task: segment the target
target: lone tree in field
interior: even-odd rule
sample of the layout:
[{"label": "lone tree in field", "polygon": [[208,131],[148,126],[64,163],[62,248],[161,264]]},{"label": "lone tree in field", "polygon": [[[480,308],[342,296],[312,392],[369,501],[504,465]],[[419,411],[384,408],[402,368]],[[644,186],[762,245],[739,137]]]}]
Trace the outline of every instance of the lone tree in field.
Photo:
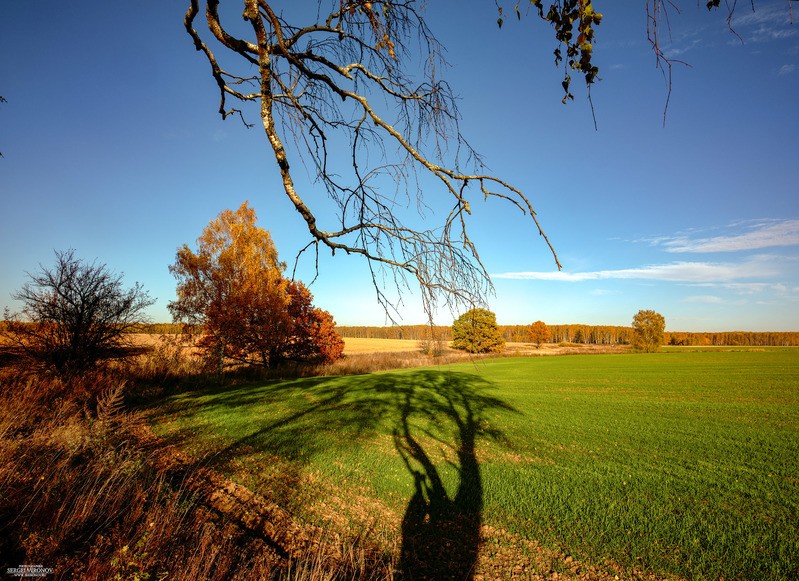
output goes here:
[{"label": "lone tree in field", "polygon": [[634,316],[632,324],[633,328],[632,346],[636,351],[651,352],[656,352],[664,342],[665,320],[662,315],[652,310],[641,310]]},{"label": "lone tree in field", "polygon": [[531,343],[535,344],[537,349],[540,349],[542,343],[546,343],[550,340],[551,334],[549,328],[544,322],[539,320],[531,324],[528,330],[528,337]]},{"label": "lone tree in field", "polygon": [[168,305],[175,321],[193,325],[202,325],[203,333],[200,343],[208,360],[221,372],[227,359],[273,367],[286,360],[327,362],[342,357],[343,341],[335,330],[334,318],[325,311],[313,307],[311,294],[301,282],[286,279],[283,275],[285,264],[280,262],[269,232],[257,226],[255,211],[246,202],[234,212],[226,209],[208,224],[197,241],[198,249],[195,253],[186,244],[178,249],[175,263],[169,270],[177,278],[177,299]]},{"label": "lone tree in field", "polygon": [[496,315],[487,309],[475,308],[466,312],[456,319],[453,324],[453,348],[461,349],[471,353],[483,353],[500,351],[504,348],[505,342],[496,323]]},{"label": "lone tree in field", "polygon": [[7,321],[5,335],[15,349],[32,364],[66,377],[88,371],[105,360],[127,356],[130,346],[126,335],[137,326],[148,321],[144,311],[155,302],[138,283],[128,290],[123,287],[122,276],[112,273],[105,264],[86,262],[76,257],[74,250],[56,251],[56,264],[51,269],[41,266],[38,273],[28,274],[29,280],[12,297],[24,304],[21,314],[4,313]]}]

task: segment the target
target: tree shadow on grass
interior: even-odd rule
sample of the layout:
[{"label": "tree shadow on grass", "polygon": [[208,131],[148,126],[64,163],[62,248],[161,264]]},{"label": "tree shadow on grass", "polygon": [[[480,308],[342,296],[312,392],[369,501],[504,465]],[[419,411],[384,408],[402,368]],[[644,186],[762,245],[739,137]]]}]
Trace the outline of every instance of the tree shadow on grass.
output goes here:
[{"label": "tree shadow on grass", "polygon": [[[179,414],[190,416],[201,409],[247,423],[242,429],[248,433],[224,446],[204,462],[221,466],[256,452],[282,458],[298,472],[316,455],[328,450],[350,445],[369,445],[369,439],[382,435],[389,436],[406,469],[413,489],[402,522],[402,542],[399,567],[403,579],[472,579],[478,558],[483,505],[483,485],[476,451],[480,440],[502,441],[503,433],[490,421],[497,411],[514,412],[514,408],[490,394],[493,386],[477,375],[448,371],[420,370],[416,371],[338,378],[312,378],[272,383],[213,393],[196,392],[179,404]],[[282,412],[259,418],[258,409],[273,411],[275,407]],[[298,475],[284,474],[290,481]]]},{"label": "tree shadow on grass", "polygon": [[[407,506],[402,525],[402,544],[399,568],[405,579],[472,579],[479,552],[483,502],[483,487],[476,451],[477,439],[481,437],[501,438],[501,433],[489,425],[484,414],[493,408],[511,409],[498,399],[486,396],[479,388],[480,378],[463,374],[428,374],[418,388],[401,390],[397,421],[393,434],[396,447],[414,481],[414,493]],[[458,473],[458,486],[454,495],[449,495],[433,459],[423,443],[424,436],[430,434],[422,425],[450,425],[440,432],[448,433],[445,439],[433,438],[454,451],[456,458],[454,465]]]}]

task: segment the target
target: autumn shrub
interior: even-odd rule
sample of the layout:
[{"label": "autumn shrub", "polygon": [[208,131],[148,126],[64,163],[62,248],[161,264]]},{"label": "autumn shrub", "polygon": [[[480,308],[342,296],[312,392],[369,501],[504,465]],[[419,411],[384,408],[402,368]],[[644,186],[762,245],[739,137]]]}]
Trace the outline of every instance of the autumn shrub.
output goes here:
[{"label": "autumn shrub", "polygon": [[195,339],[190,336],[175,334],[162,335],[151,345],[143,350],[138,356],[123,367],[123,373],[138,386],[173,387],[182,383],[202,377],[205,370],[204,361],[196,355]]},{"label": "autumn shrub", "polygon": [[447,352],[447,342],[445,338],[445,333],[441,330],[431,325],[425,329],[425,333],[418,343],[418,349],[424,354],[432,358],[439,358]]}]

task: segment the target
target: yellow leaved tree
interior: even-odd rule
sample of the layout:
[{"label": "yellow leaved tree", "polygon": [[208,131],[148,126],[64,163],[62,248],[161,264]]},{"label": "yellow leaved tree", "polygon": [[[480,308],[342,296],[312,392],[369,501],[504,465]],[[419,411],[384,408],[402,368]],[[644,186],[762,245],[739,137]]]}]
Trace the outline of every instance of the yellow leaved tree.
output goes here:
[{"label": "yellow leaved tree", "polygon": [[651,352],[656,352],[664,342],[665,318],[660,314],[652,310],[641,310],[634,316],[632,324],[633,328],[632,346],[636,351]]}]

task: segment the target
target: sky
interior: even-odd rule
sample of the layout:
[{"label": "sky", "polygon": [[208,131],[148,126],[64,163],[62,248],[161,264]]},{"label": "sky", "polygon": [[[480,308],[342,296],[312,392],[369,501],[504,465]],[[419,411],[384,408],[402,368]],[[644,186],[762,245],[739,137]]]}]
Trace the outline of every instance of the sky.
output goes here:
[{"label": "sky", "polygon": [[[564,268],[560,271],[529,220],[501,202],[475,200],[469,228],[496,289],[488,304],[500,324],[561,324],[628,325],[639,308],[662,312],[670,331],[799,331],[799,194],[796,136],[799,125],[799,26],[788,2],[767,0],[738,4],[730,32],[723,14],[708,14],[702,2],[678,1],[682,13],[672,12],[661,46],[674,60],[672,90],[663,124],[668,90],[646,38],[646,3],[595,1],[595,9],[605,14],[593,48],[601,79],[591,91],[592,108],[578,78],[574,82],[575,101],[562,105],[562,70],[552,64],[555,42],[549,29],[531,13],[518,21],[511,14],[499,29],[495,2],[438,0],[427,7],[427,22],[447,50],[448,69],[443,73],[459,98],[462,131],[491,171],[528,194]],[[306,227],[282,191],[277,167],[263,131],[217,115],[218,93],[205,63],[183,28],[184,3],[145,0],[126,6],[98,0],[41,5],[25,0],[4,0],[0,35],[0,139],[0,308],[21,309],[11,296],[40,265],[52,266],[55,250],[75,249],[77,255],[123,274],[127,286],[139,281],[157,301],[148,313],[152,321],[170,321],[166,304],[175,298],[175,281],[167,269],[181,244],[194,245],[204,226],[224,209],[234,209],[247,199],[273,237],[282,260],[293,265],[295,255],[309,240]],[[358,257],[320,252],[317,278],[310,287],[317,305],[331,312],[339,325],[388,325],[376,298],[367,267]],[[418,292],[405,292],[399,312],[403,324],[425,323]],[[310,283],[316,273],[313,255],[300,258],[296,277]],[[456,314],[441,308],[435,319],[449,325]],[[314,190],[310,177],[299,175],[298,189]]]}]

